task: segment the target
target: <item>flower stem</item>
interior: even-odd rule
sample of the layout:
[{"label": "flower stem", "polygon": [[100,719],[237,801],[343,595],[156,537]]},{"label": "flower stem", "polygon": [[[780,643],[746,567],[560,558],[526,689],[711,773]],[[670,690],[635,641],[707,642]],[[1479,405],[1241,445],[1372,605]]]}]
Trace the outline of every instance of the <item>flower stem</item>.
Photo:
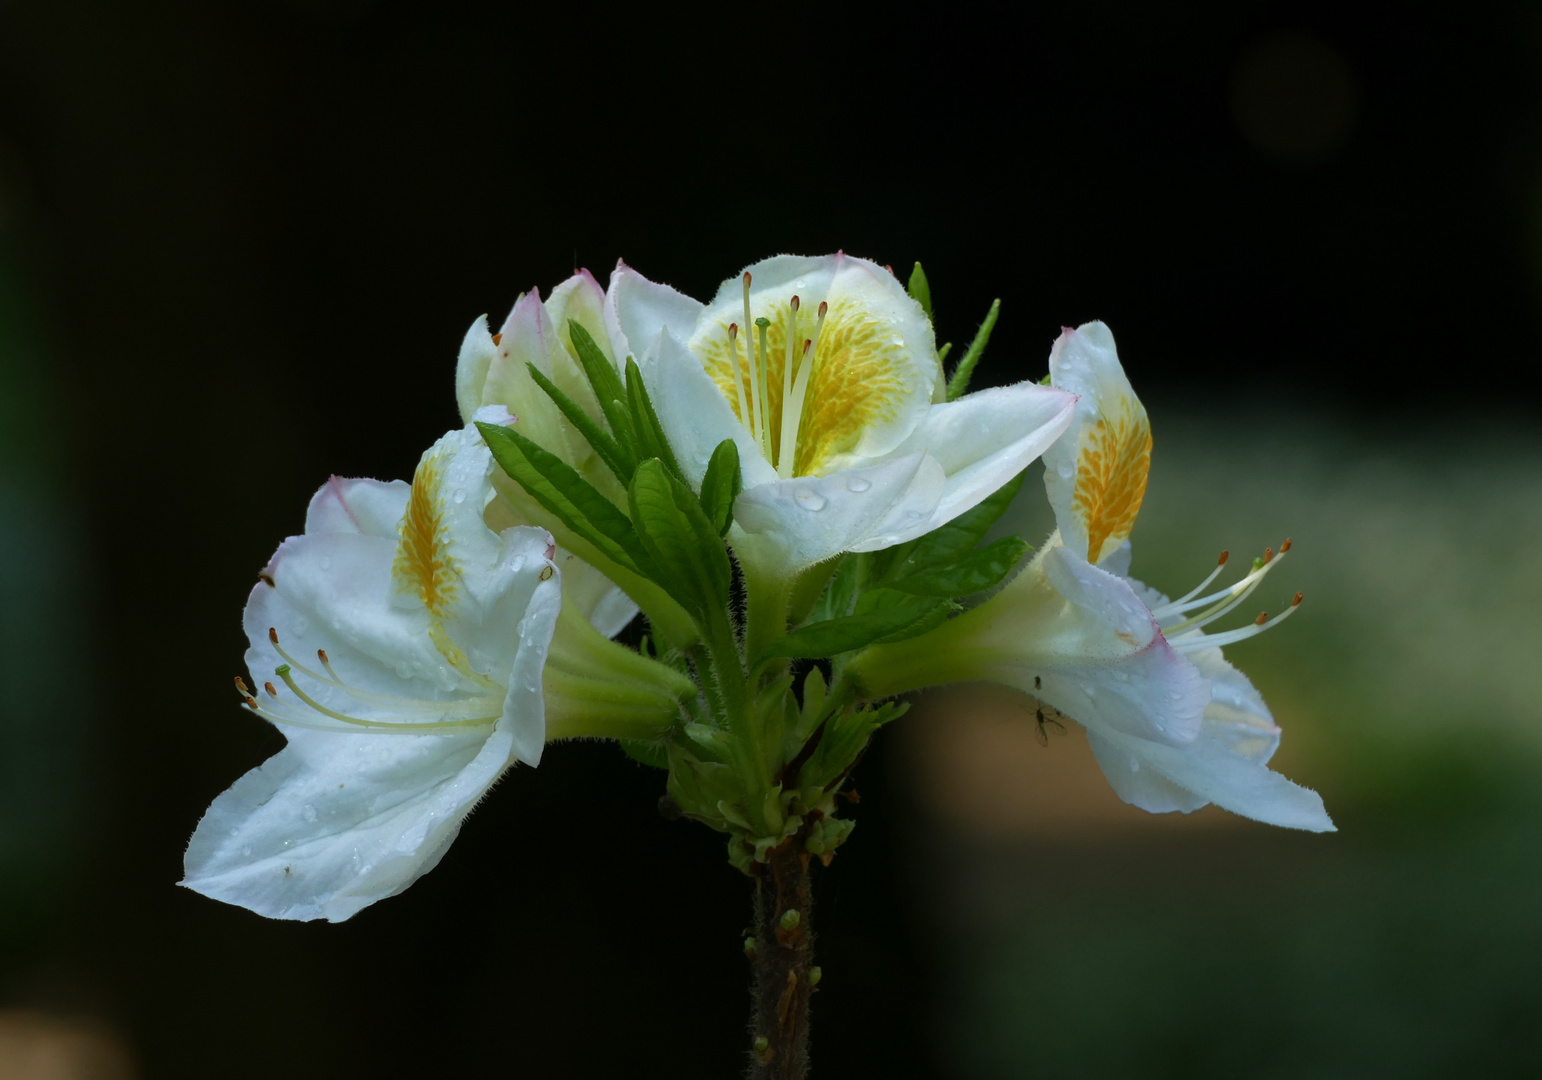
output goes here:
[{"label": "flower stem", "polygon": [[809,1017],[813,967],[812,901],[809,856],[796,836],[768,853],[766,863],[759,868],[755,890],[754,1004],[750,1080],[804,1080],[808,1073]]}]

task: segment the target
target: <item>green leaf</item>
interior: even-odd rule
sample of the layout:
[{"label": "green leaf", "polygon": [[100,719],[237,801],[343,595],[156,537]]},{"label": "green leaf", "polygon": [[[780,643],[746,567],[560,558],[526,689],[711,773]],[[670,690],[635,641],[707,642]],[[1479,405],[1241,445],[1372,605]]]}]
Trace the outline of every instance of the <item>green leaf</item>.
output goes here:
[{"label": "green leaf", "polygon": [[497,425],[478,423],[478,427],[498,464],[541,505],[581,537],[626,569],[643,574],[640,562],[641,550],[635,530],[626,515],[561,459],[513,430]]},{"label": "green leaf", "polygon": [[954,563],[908,576],[891,582],[888,587],[903,593],[940,598],[962,597],[991,588],[1000,583],[1015,567],[1031,546],[1020,537],[1009,536],[968,554]]},{"label": "green leaf", "polygon": [[742,490],[742,479],[739,455],[735,441],[730,438],[722,441],[713,452],[701,485],[700,500],[702,509],[720,537],[726,536],[733,519],[734,502]]},{"label": "green leaf", "polygon": [[807,625],[789,635],[770,644],[755,663],[778,657],[809,659],[825,658],[860,648],[880,640],[899,640],[908,635],[906,630],[950,608],[946,602],[932,599],[914,599],[885,610],[836,618]]},{"label": "green leaf", "polygon": [[655,457],[639,464],[628,490],[632,519],[653,578],[673,594],[674,598],[705,620],[722,617],[729,603],[732,571],[725,545],[695,496],[684,483],[668,472],[663,462]]},{"label": "green leaf", "polygon": [[1052,374],[1047,372],[1039,381],[1038,385],[1045,386],[1050,386],[1052,383]]},{"label": "green leaf", "polygon": [[565,394],[533,364],[527,362],[527,367],[534,381],[553,401],[568,420],[584,437],[596,451],[604,462],[623,484],[628,483],[636,464],[635,460],[574,401]]},{"label": "green leaf", "polygon": [[990,528],[1004,513],[1020,489],[1027,471],[1019,474],[970,510],[917,540],[906,557],[895,564],[890,580],[908,576],[922,570],[954,563],[973,550]]},{"label": "green leaf", "polygon": [[999,314],[1000,299],[993,301],[986,317],[961,361],[948,381],[947,392],[947,401],[953,401],[965,394],[974,369],[985,349]]},{"label": "green leaf", "polygon": [[639,456],[643,458],[658,457],[673,475],[683,480],[684,476],[663,431],[635,360],[628,356],[626,363],[626,387],[631,422],[639,444]]},{"label": "green leaf", "polygon": [[933,307],[929,284],[920,262],[916,261],[907,288],[909,295],[918,302],[929,319],[933,319]]},{"label": "green leaf", "polygon": [[862,556],[851,552],[842,556],[827,585],[805,620],[805,624],[811,624],[849,615],[858,590]]},{"label": "green leaf", "polygon": [[632,428],[628,410],[623,403],[627,400],[627,393],[615,366],[605,355],[585,328],[575,320],[569,319],[570,336],[580,363],[617,441],[635,459],[640,457],[636,436]]},{"label": "green leaf", "polygon": [[618,740],[621,748],[626,755],[641,764],[660,769],[669,769],[668,751],[663,743],[643,740],[622,738]]}]

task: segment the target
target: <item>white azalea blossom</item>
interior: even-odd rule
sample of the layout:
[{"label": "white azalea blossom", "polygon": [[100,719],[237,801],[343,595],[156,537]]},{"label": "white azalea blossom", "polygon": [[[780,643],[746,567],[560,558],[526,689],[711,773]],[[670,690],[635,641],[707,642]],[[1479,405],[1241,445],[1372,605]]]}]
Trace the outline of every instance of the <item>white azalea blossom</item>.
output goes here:
[{"label": "white azalea blossom", "polygon": [[436,864],[477,802],[516,761],[538,764],[547,738],[595,733],[593,698],[608,721],[627,734],[629,717],[646,732],[673,718],[672,689],[625,679],[648,661],[605,640],[589,620],[607,621],[605,590],[591,587],[559,614],[564,585],[551,536],[543,529],[519,525],[492,531],[484,520],[494,467],[475,427],[449,433],[424,455],[412,483],[333,479],[311,499],[304,534],[282,543],[249,598],[243,622],[251,644],[245,660],[254,684],[236,681],[250,708],[282,729],[289,745],[217,798],[198,826],[187,851],[185,886],[275,918],[344,920],[378,899],[400,892]]},{"label": "white azalea blossom", "polygon": [[1100,322],[1063,333],[1050,355],[1051,384],[1078,395],[1075,423],[1044,455],[1046,487],[1059,527],[1032,561],[995,596],[933,632],[895,645],[874,647],[851,666],[870,692],[885,693],[962,679],[997,681],[1015,687],[1081,724],[1111,785],[1124,801],[1152,812],[1191,811],[1209,803],[1272,824],[1325,832],[1333,827],[1318,796],[1266,768],[1281,736],[1268,708],[1250,682],[1224,659],[1220,647],[1263,631],[1295,611],[1300,595],[1281,613],[1235,630],[1208,634],[1205,628],[1240,606],[1285,554],[1270,552],[1238,583],[1206,594],[1226,560],[1200,586],[1174,602],[1128,577],[1129,537],[1144,495],[1152,445],[1148,418],[1119,364],[1112,336]]},{"label": "white azalea blossom", "polygon": [[949,403],[928,316],[889,271],[866,260],[840,254],[815,258],[780,256],[759,262],[723,284],[707,305],[618,265],[605,296],[605,315],[613,353],[636,356],[682,470],[698,484],[716,445],[732,437],[740,452],[744,488],[735,505],[733,548],[754,569],[781,579],[842,552],[879,550],[927,533],[976,505],[1042,453],[1071,421],[1072,396],[1031,382],[982,391]]}]

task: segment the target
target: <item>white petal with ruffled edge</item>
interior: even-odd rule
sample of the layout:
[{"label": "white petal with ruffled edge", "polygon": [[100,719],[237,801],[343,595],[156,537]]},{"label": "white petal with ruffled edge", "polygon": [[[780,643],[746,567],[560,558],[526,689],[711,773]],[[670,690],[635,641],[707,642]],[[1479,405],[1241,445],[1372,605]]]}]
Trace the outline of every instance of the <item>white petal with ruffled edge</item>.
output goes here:
[{"label": "white petal with ruffled edge", "polygon": [[1093,322],[1063,333],[1053,345],[1049,364],[1052,385],[1078,396],[1074,417],[1064,435],[1044,452],[1046,490],[1064,543],[1095,565],[1104,561],[1129,537],[1145,494],[1152,443],[1148,414],[1131,387],[1119,361],[1112,334],[1102,322]]},{"label": "white petal with ruffled edge", "polygon": [[[272,917],[344,920],[372,901],[400,892],[435,864],[476,801],[514,760],[539,761],[545,733],[541,675],[560,605],[561,581],[548,557],[554,552],[545,530],[518,526],[495,536],[480,520],[489,497],[490,456],[473,429],[450,433],[426,455],[413,484],[333,480],[314,496],[306,521],[317,530],[285,541],[254,590],[244,620],[249,637],[248,666],[257,683],[280,682],[262,710],[281,724],[290,745],[214,801],[188,846],[185,886]],[[405,556],[404,537],[415,534],[434,550]],[[425,581],[424,571],[437,574],[438,559],[448,559],[446,574]]]}]

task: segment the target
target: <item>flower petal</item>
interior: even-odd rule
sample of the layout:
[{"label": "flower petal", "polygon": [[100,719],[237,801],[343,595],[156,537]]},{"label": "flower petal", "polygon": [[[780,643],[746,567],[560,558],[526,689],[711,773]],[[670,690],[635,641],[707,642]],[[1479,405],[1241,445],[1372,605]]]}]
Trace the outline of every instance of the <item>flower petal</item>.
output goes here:
[{"label": "flower petal", "polygon": [[1044,452],[1046,488],[1064,543],[1095,565],[1113,553],[1129,536],[1144,497],[1150,464],[1151,434],[1146,410],[1134,393],[1118,359],[1111,331],[1099,321],[1063,333],[1054,345],[1049,362],[1053,386],[1079,395],[1072,425],[1056,443]]},{"label": "flower petal", "polygon": [[844,470],[826,477],[807,476],[763,483],[742,492],[735,504],[735,531],[730,535],[736,549],[753,548],[757,562],[774,561],[777,572],[790,574],[847,550],[869,550],[861,545],[886,546],[881,537],[883,528],[927,519],[941,495],[944,479],[940,466],[925,453],[917,453],[864,468]]},{"label": "flower petal", "polygon": [[272,918],[344,921],[369,904],[402,891],[437,863],[472,807],[512,761],[512,735],[505,731],[454,736],[374,736],[290,729],[288,747],[246,775],[211,804],[188,845],[183,886]]},{"label": "flower petal", "polygon": [[701,303],[664,284],[653,282],[618,260],[605,296],[605,317],[607,329],[617,349],[618,358],[631,354],[641,364],[647,351],[655,347],[662,330],[683,341],[690,339],[703,308]]},{"label": "flower petal", "polygon": [[475,410],[484,403],[483,392],[489,368],[496,353],[496,346],[487,327],[486,315],[477,318],[468,330],[460,348],[456,371],[456,396],[462,422],[469,423]]},{"label": "flower petal", "polygon": [[663,428],[683,472],[693,487],[699,488],[714,449],[725,439],[733,439],[739,451],[743,483],[746,488],[776,480],[776,473],[762,455],[750,434],[736,419],[731,407],[699,363],[674,336],[663,330],[657,340],[644,354],[639,366]]},{"label": "flower petal", "polygon": [[922,423],[895,451],[895,455],[924,450],[937,460],[946,474],[946,487],[933,515],[917,525],[915,531],[891,542],[902,542],[942,526],[988,497],[1045,451],[1070,425],[1076,398],[1063,392],[1026,382],[1009,387],[982,390],[954,402],[932,406]]},{"label": "flower petal", "polygon": [[568,324],[570,320],[579,322],[612,361],[617,360],[616,344],[610,340],[605,317],[605,292],[588,270],[584,269],[555,287],[546,303],[546,310],[564,346],[576,360]]},{"label": "flower petal", "polygon": [[1127,795],[1115,777],[1151,770],[1199,803],[1211,802],[1234,813],[1272,825],[1322,832],[1335,830],[1318,793],[1297,785],[1235,749],[1207,727],[1188,747],[1171,747],[1116,733],[1105,733],[1103,748],[1098,751],[1099,762],[1120,795],[1136,805],[1159,812],[1165,809],[1189,810],[1197,807],[1181,803],[1168,807],[1146,806]]}]

